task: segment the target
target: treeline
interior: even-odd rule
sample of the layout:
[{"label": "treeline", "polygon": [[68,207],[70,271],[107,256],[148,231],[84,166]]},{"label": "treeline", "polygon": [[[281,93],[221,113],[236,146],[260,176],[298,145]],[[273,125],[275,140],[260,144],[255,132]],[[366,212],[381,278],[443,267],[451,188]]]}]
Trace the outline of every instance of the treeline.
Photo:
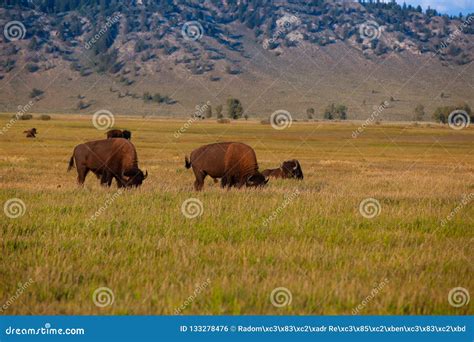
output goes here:
[{"label": "treeline", "polygon": [[[430,8],[429,5],[423,12],[423,8],[420,5],[414,6],[405,3],[405,2],[401,5],[394,0],[387,2],[383,2],[379,0],[358,0],[358,2],[366,8],[369,12],[373,14],[380,15],[388,22],[392,19],[402,18],[403,20],[408,19],[410,14],[415,12],[419,13],[423,13],[430,17],[446,15],[440,13],[435,9]],[[462,19],[464,16],[460,13],[459,15],[447,16],[452,19]],[[392,15],[391,17],[383,17],[383,11],[390,11]]]}]

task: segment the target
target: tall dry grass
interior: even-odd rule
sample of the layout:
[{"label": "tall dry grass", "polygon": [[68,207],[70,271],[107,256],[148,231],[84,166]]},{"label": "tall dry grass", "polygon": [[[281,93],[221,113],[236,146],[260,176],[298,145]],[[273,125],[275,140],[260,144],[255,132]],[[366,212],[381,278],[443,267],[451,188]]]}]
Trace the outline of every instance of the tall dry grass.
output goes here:
[{"label": "tall dry grass", "polygon": [[[0,138],[0,203],[19,197],[26,205],[25,215],[15,219],[0,214],[0,307],[14,296],[21,282],[34,281],[4,310],[2,314],[173,314],[207,278],[211,282],[182,310],[182,314],[350,314],[386,278],[386,285],[360,309],[359,314],[473,314],[472,303],[456,309],[448,303],[448,292],[455,287],[463,287],[474,293],[473,268],[473,204],[464,205],[445,225],[440,224],[474,189],[473,128],[455,132],[447,127],[371,126],[357,139],[350,138],[356,123],[324,124],[295,124],[282,132],[256,123],[234,123],[227,125],[204,122],[195,123],[177,140],[173,135],[185,122],[116,118],[116,127],[131,129],[142,169],[147,169],[150,175],[141,188],[116,195],[117,188],[102,189],[93,175],[89,175],[84,188],[76,187],[75,172],[66,173],[67,163],[75,144],[105,136],[92,126],[88,118],[58,116],[49,121],[18,122]],[[300,160],[305,176],[304,182],[273,180],[262,190],[223,190],[208,179],[202,192],[193,192],[193,172],[184,168],[184,156],[200,145],[217,141],[243,141],[255,148],[261,168],[278,166],[281,161],[295,158]],[[380,214],[371,220],[359,214],[359,202],[368,197],[377,199],[381,207]],[[202,216],[192,219],[185,218],[180,207],[187,198],[198,198],[203,204]],[[98,287],[110,287],[115,298],[112,305],[102,308],[95,306],[91,296]],[[277,287],[286,287],[292,294],[292,304],[279,308],[271,305],[270,294]],[[36,140],[27,139],[20,133],[32,125],[40,131]],[[105,206],[103,212],[91,223],[90,217]],[[1,118],[0,127],[8,120]]]}]

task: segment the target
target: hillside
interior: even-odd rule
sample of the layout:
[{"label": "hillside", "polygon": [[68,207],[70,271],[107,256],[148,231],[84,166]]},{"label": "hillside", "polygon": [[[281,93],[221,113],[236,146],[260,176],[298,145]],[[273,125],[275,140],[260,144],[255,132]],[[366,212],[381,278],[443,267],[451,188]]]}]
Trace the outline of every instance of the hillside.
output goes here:
[{"label": "hillside", "polygon": [[474,58],[474,35],[473,16],[455,17],[442,16],[432,10],[424,12],[419,8],[390,4],[320,1],[225,1],[90,1],[54,0],[33,2],[21,1],[0,1],[0,26],[5,29],[1,38],[0,75],[0,111],[15,111],[33,101],[30,111],[35,112],[91,114],[100,109],[106,109],[118,114],[189,116],[193,114],[197,105],[209,101],[214,108],[231,96],[240,99],[249,118],[264,117],[279,109],[289,110],[295,118],[306,118],[306,109],[315,108],[315,118],[322,118],[324,108],[333,102],[347,105],[349,119],[365,119],[384,101],[391,103],[378,117],[383,120],[410,120],[417,103],[425,106],[427,120],[436,107],[466,102],[472,106],[474,91],[472,62]]}]

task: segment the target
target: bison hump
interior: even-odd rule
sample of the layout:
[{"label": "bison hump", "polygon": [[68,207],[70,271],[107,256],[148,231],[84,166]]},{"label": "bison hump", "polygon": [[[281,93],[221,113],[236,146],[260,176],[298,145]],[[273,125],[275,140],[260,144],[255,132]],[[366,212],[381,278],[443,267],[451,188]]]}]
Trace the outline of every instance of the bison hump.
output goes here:
[{"label": "bison hump", "polygon": [[228,148],[225,157],[225,164],[226,174],[235,176],[242,177],[253,174],[258,171],[258,166],[255,151],[249,146],[245,144],[241,143],[231,143]]}]

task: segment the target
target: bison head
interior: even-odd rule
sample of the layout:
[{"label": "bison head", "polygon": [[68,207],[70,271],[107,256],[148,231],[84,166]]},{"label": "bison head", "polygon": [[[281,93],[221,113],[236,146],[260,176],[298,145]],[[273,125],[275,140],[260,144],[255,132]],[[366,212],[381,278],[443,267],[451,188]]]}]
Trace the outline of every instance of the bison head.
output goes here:
[{"label": "bison head", "polygon": [[127,182],[127,187],[136,187],[140,186],[147,177],[148,176],[148,172],[146,170],[145,174],[139,169],[137,168],[124,173],[124,176],[128,177]]},{"label": "bison head", "polygon": [[260,187],[266,185],[268,181],[268,177],[266,177],[260,173],[259,172],[249,176],[248,177],[246,181],[246,186],[249,187]]},{"label": "bison head", "polygon": [[282,169],[287,177],[290,178],[303,179],[303,174],[299,161],[294,159],[294,160],[285,161],[281,166]]},{"label": "bison head", "polygon": [[122,137],[128,140],[132,139],[131,138],[131,132],[127,130],[123,130],[122,133]]}]

